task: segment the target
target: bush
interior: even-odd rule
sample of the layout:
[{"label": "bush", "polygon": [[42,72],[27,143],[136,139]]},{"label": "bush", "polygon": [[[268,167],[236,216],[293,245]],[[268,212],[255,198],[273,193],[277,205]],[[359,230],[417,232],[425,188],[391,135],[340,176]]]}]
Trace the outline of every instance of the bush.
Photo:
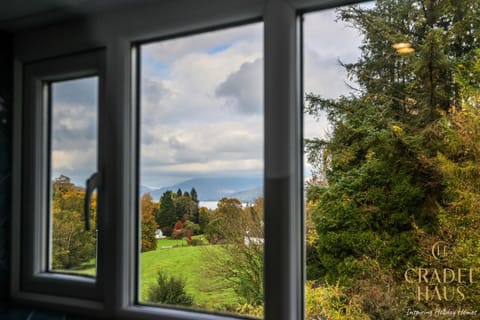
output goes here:
[{"label": "bush", "polygon": [[264,309],[263,305],[253,306],[255,305],[248,304],[244,304],[237,308],[236,312],[243,315],[246,315],[251,317],[262,318],[264,317]]},{"label": "bush", "polygon": [[200,230],[200,226],[199,225],[194,223],[190,221],[186,221],[184,225],[184,229],[189,230],[190,230],[194,233],[192,234],[198,234]]},{"label": "bush", "polygon": [[173,231],[172,227],[166,226],[168,227],[165,227],[161,228],[162,232],[164,236],[169,237],[171,236]]},{"label": "bush", "polygon": [[193,297],[185,292],[185,282],[183,279],[174,277],[175,276],[169,276],[159,270],[157,284],[150,288],[148,295],[148,302],[163,304],[175,305],[190,306],[193,304]]},{"label": "bush", "polygon": [[366,320],[371,318],[363,312],[357,297],[348,295],[338,284],[333,286],[332,285],[315,283],[311,281],[307,281],[305,288],[306,298],[306,318],[313,320],[327,319],[338,320],[347,319]]},{"label": "bush", "polygon": [[193,246],[200,246],[204,244],[203,240],[199,239],[192,239],[190,244]]}]

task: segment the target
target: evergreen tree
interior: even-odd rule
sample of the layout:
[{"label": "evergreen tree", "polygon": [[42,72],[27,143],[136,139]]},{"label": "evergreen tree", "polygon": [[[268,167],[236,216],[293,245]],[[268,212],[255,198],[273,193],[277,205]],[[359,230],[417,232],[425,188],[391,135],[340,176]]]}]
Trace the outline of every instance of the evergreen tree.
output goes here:
[{"label": "evergreen tree", "polygon": [[196,190],[193,186],[190,192],[191,201],[192,200],[195,204],[192,219],[194,223],[199,224],[199,204],[198,195]]},{"label": "evergreen tree", "polygon": [[[339,97],[336,101],[308,93],[306,111],[315,116],[326,111],[333,130],[329,140],[315,139],[306,141],[306,150],[309,161],[315,166],[321,182],[308,188],[310,215],[316,227],[316,244],[320,275],[331,283],[364,285],[367,280],[372,287],[379,278],[378,269],[391,281],[401,283],[403,273],[407,267],[425,262],[419,250],[421,240],[429,236],[434,236],[442,227],[447,187],[435,160],[444,147],[433,136],[438,133],[437,124],[444,117],[462,109],[461,92],[464,87],[459,79],[457,69],[473,59],[480,37],[480,2],[476,0],[455,2],[444,0],[378,0],[374,8],[367,9],[356,6],[338,9],[338,17],[360,31],[363,37],[360,57],[356,63],[344,65],[352,79],[356,79],[358,86],[355,95]],[[394,294],[393,288],[376,301],[365,299],[363,306],[373,318],[396,318],[401,306],[388,304],[387,295]],[[398,43],[406,43],[410,50],[399,50]],[[375,271],[375,278],[364,276]]]},{"label": "evergreen tree", "polygon": [[179,187],[176,194],[177,197],[181,197],[182,195],[182,191]]},{"label": "evergreen tree", "polygon": [[174,202],[173,201],[173,195],[172,191],[168,190],[162,194],[160,201],[160,208],[156,217],[156,221],[158,225],[164,232],[164,234],[166,230],[166,235],[169,235],[177,219]]}]

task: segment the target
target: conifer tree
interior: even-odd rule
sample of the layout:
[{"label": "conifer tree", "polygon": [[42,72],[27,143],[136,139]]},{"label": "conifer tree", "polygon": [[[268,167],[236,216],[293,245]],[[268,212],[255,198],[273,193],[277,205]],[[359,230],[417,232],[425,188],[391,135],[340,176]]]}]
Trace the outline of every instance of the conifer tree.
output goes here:
[{"label": "conifer tree", "polygon": [[193,186],[190,192],[191,199],[195,204],[193,214],[193,222],[197,224],[199,224],[199,204],[198,195],[196,190]]},{"label": "conifer tree", "polygon": [[173,195],[172,191],[168,190],[162,194],[160,201],[160,208],[156,217],[156,221],[158,225],[167,236],[171,234],[172,229],[177,219],[174,202],[173,201]]},{"label": "conifer tree", "polygon": [[[336,100],[326,99],[314,94],[307,94],[306,112],[316,116],[325,111],[333,128],[331,136],[328,140],[314,139],[306,141],[306,152],[309,159],[326,182],[325,186],[315,186],[314,192],[310,192],[312,216],[317,228],[318,238],[317,249],[322,277],[329,281],[347,284],[357,279],[374,264],[385,270],[391,270],[397,279],[401,279],[405,266],[419,264],[418,245],[418,230],[427,234],[434,234],[439,224],[438,216],[444,194],[444,184],[438,170],[431,160],[439,152],[437,144],[432,142],[426,134],[427,130],[446,114],[462,108],[459,102],[459,83],[455,76],[456,66],[471,58],[480,38],[479,0],[467,0],[456,2],[444,0],[378,0],[374,8],[367,9],[356,6],[338,9],[338,17],[361,32],[363,39],[360,58],[355,63],[344,65],[352,79],[356,80],[358,86],[354,95],[340,97]],[[395,45],[406,42],[412,50],[407,54],[402,53]]]}]

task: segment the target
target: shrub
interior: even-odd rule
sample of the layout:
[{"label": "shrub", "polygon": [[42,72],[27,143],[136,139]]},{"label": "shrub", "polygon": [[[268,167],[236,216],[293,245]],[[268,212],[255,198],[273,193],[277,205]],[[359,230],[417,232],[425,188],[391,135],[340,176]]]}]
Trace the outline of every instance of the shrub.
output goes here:
[{"label": "shrub", "polygon": [[199,239],[192,239],[190,244],[193,246],[200,246],[204,244],[203,240]]},{"label": "shrub", "polygon": [[164,227],[160,229],[162,230],[162,232],[165,237],[170,237],[173,231],[172,227]]},{"label": "shrub", "polygon": [[306,296],[306,318],[312,320],[329,319],[336,320],[347,319],[366,320],[371,318],[363,312],[357,297],[350,297],[345,293],[343,288],[338,285],[321,284],[308,281],[305,286]]},{"label": "shrub", "polygon": [[245,315],[258,318],[263,318],[264,316],[264,309],[263,305],[259,305],[255,306],[250,304],[244,304],[237,308],[236,312]]},{"label": "shrub", "polygon": [[193,297],[185,292],[185,282],[183,279],[168,275],[160,271],[159,270],[157,284],[150,288],[147,301],[155,303],[174,305],[191,306],[193,303]]}]

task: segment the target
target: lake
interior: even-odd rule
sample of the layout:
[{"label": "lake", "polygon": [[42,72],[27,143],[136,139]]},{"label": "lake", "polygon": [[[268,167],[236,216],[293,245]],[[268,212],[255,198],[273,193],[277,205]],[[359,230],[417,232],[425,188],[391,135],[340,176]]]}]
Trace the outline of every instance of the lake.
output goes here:
[{"label": "lake", "polygon": [[[211,210],[215,210],[217,207],[217,205],[218,201],[199,201],[199,207],[205,207]],[[248,204],[246,203],[242,203],[242,206],[244,207]]]}]

